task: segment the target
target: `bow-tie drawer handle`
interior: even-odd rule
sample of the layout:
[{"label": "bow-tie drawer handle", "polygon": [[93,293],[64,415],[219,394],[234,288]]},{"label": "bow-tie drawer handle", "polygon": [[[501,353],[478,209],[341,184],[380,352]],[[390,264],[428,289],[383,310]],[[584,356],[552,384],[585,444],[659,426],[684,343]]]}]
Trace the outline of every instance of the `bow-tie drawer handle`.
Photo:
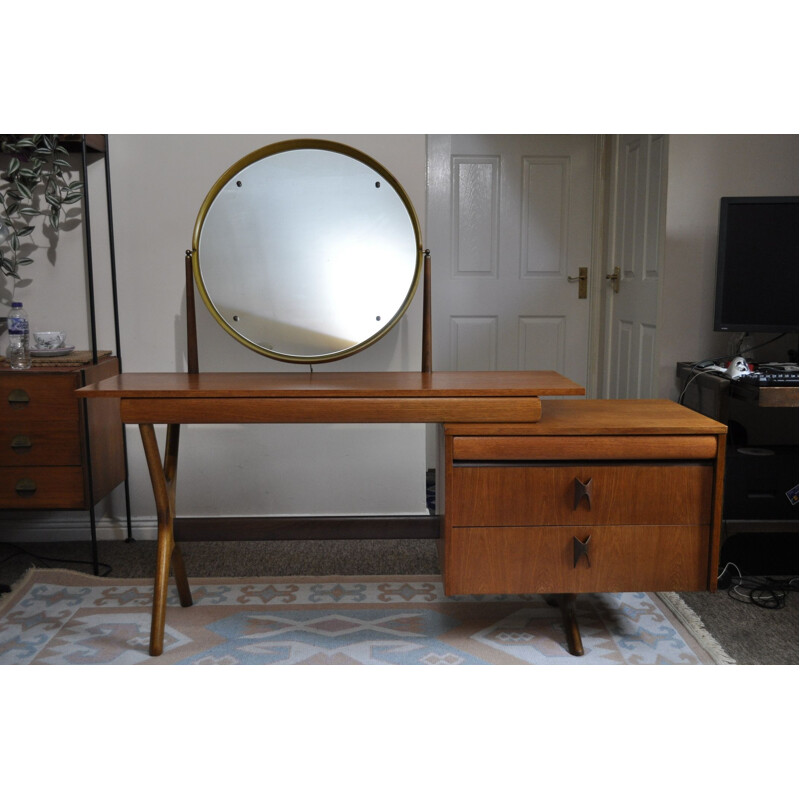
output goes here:
[{"label": "bow-tie drawer handle", "polygon": [[576,568],[581,558],[585,558],[587,566],[591,568],[591,564],[589,556],[589,545],[591,538],[590,534],[583,543],[577,537],[573,537],[573,567]]},{"label": "bow-tie drawer handle", "polygon": [[591,509],[592,483],[592,479],[590,477],[588,481],[584,482],[575,477],[574,482],[574,510],[577,510],[581,502],[585,497],[588,510]]}]

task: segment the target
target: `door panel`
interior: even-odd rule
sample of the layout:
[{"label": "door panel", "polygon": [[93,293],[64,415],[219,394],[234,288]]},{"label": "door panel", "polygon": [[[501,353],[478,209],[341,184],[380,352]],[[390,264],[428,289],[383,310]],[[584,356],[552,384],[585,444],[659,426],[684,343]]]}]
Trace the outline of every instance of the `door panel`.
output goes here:
[{"label": "door panel", "polygon": [[587,385],[590,302],[578,297],[578,284],[567,281],[582,267],[591,268],[592,248],[596,137],[590,135],[564,136],[455,135],[429,137],[428,245],[432,253],[434,369],[556,370],[582,385]]},{"label": "door panel", "polygon": [[656,384],[658,300],[660,287],[665,206],[667,139],[662,135],[624,135],[616,137],[612,176],[612,200],[608,273],[615,267],[619,267],[620,277],[617,293],[611,281],[606,280],[606,363],[603,396],[609,398],[653,398]]}]

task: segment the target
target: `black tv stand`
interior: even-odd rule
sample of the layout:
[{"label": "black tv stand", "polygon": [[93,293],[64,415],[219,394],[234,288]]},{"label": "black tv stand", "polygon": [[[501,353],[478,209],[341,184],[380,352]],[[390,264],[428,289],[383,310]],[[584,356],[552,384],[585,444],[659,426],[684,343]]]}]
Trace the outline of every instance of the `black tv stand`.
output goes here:
[{"label": "black tv stand", "polygon": [[729,426],[722,531],[721,568],[731,561],[746,575],[798,575],[798,504],[792,504],[791,495],[798,483],[798,385],[773,385],[733,380],[718,372],[698,372],[691,363],[678,363],[677,372],[683,404]]}]

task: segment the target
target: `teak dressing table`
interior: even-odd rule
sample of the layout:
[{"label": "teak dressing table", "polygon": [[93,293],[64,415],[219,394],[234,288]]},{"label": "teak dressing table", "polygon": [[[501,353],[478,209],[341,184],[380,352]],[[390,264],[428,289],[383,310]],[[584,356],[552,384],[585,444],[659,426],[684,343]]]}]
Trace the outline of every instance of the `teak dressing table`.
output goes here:
[{"label": "teak dressing table", "polygon": [[[297,140],[265,148],[237,163],[221,177],[202,206],[186,261],[189,373],[123,373],[78,390],[82,397],[117,401],[122,423],[139,425],[159,520],[150,645],[151,656],[162,653],[170,567],[173,573],[182,607],[192,605],[192,595],[174,529],[180,426],[184,424],[309,423],[435,423],[440,428],[437,498],[442,569],[446,594],[544,593],[561,606],[570,653],[583,655],[574,604],[576,593],[716,589],[726,427],[668,401],[597,401],[581,399],[585,389],[554,371],[434,372],[431,367],[430,257],[420,246],[416,216],[402,188],[379,164],[345,146],[316,140]],[[247,275],[246,298],[232,296],[224,272],[259,244],[246,240],[251,228],[242,209],[243,190],[263,175],[256,173],[274,157],[299,155],[321,161],[322,173],[331,171],[327,157],[357,162],[356,183],[366,166],[369,192],[392,187],[391,201],[410,225],[413,246],[404,250],[415,259],[409,287],[388,303],[392,313],[373,317],[380,324],[351,342],[332,323],[322,336],[286,320],[261,318],[247,302],[260,296]],[[203,373],[198,370],[194,284],[217,321],[243,345],[279,360],[311,364],[334,360],[366,347],[385,334],[405,312],[420,278],[424,281],[422,372]],[[218,251],[204,229],[233,235]],[[163,460],[156,439],[154,425],[168,427]],[[279,219],[281,235],[291,224]],[[323,349],[309,355],[309,342]],[[334,216],[341,225],[338,196]],[[375,265],[392,259],[381,254]]]}]

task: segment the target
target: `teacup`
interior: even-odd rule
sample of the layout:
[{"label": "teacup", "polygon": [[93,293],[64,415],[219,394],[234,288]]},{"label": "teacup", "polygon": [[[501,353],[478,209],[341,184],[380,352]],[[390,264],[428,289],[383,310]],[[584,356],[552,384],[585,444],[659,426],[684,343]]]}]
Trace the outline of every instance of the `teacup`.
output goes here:
[{"label": "teacup", "polygon": [[42,350],[54,350],[62,347],[66,339],[66,333],[62,331],[45,331],[41,332],[34,332],[33,336],[37,347]]}]

